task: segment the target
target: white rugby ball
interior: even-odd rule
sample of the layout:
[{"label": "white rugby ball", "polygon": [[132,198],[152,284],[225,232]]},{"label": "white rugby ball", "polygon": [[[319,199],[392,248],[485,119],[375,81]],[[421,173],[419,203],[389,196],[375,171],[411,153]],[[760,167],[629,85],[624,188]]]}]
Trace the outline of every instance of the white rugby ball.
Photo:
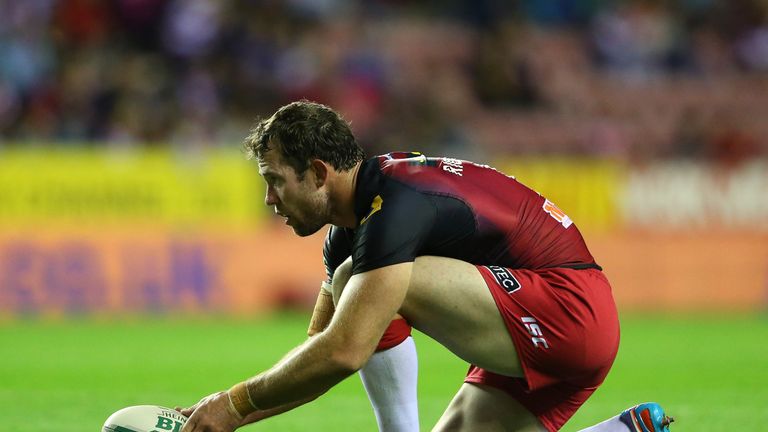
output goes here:
[{"label": "white rugby ball", "polygon": [[105,422],[102,428],[102,432],[179,432],[188,419],[175,410],[159,406],[149,405],[139,405],[124,408],[111,415]]}]

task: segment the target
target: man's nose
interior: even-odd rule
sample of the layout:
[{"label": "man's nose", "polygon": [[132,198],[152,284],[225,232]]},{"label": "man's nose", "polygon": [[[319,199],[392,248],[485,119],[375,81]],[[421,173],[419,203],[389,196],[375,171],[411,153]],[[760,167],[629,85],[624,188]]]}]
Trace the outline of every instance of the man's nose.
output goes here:
[{"label": "man's nose", "polygon": [[276,205],[279,201],[278,197],[277,196],[271,188],[268,188],[265,197],[265,204],[268,206],[272,206]]}]

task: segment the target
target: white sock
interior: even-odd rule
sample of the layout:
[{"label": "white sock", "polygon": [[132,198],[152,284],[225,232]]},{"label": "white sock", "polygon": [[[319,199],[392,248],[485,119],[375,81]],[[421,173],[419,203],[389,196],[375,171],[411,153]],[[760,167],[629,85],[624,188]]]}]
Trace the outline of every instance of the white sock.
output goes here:
[{"label": "white sock", "polygon": [[630,431],[635,432],[619,419],[619,414],[598,424],[582,430],[578,432],[626,432]]},{"label": "white sock", "polygon": [[419,430],[417,391],[418,362],[415,344],[411,336],[398,345],[387,350],[374,353],[359,373],[375,413],[379,430],[383,432],[413,432]]}]

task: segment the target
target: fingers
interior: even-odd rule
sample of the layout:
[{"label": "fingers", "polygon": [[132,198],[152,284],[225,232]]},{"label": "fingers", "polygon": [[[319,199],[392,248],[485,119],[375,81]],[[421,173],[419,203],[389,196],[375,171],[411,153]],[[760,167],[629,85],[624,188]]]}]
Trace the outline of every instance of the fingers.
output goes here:
[{"label": "fingers", "polygon": [[185,408],[178,406],[177,405],[174,409],[178,412],[186,417],[190,417],[194,412],[196,410],[200,403],[199,402],[189,407]]},{"label": "fingers", "polygon": [[175,410],[179,412],[183,415],[187,417],[191,417],[196,410],[202,405],[206,404],[209,400],[217,394],[213,394],[208,396],[204,397],[199,401],[190,407],[186,408],[179,407],[175,407]]},{"label": "fingers", "polygon": [[201,409],[192,414],[180,432],[215,432],[226,431],[223,426],[219,424],[214,419],[206,418],[206,416]]},{"label": "fingers", "polygon": [[199,419],[202,413],[197,411],[191,415],[186,423],[180,432],[201,432],[209,430],[199,423]]},{"label": "fingers", "polygon": [[180,413],[189,417],[181,432],[232,432],[239,426],[242,419],[239,415],[233,414],[226,392],[219,392],[204,398],[199,402],[190,408],[180,408]]}]

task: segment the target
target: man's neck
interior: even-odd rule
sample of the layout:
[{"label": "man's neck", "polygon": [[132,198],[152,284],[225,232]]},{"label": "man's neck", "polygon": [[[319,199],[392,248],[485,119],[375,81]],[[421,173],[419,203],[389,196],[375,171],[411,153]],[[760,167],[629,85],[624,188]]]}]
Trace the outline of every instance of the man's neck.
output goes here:
[{"label": "man's neck", "polygon": [[335,186],[332,192],[331,199],[333,204],[332,211],[331,224],[341,227],[356,229],[358,222],[355,212],[355,194],[357,186],[357,175],[363,162],[359,162],[351,170],[339,172]]}]

